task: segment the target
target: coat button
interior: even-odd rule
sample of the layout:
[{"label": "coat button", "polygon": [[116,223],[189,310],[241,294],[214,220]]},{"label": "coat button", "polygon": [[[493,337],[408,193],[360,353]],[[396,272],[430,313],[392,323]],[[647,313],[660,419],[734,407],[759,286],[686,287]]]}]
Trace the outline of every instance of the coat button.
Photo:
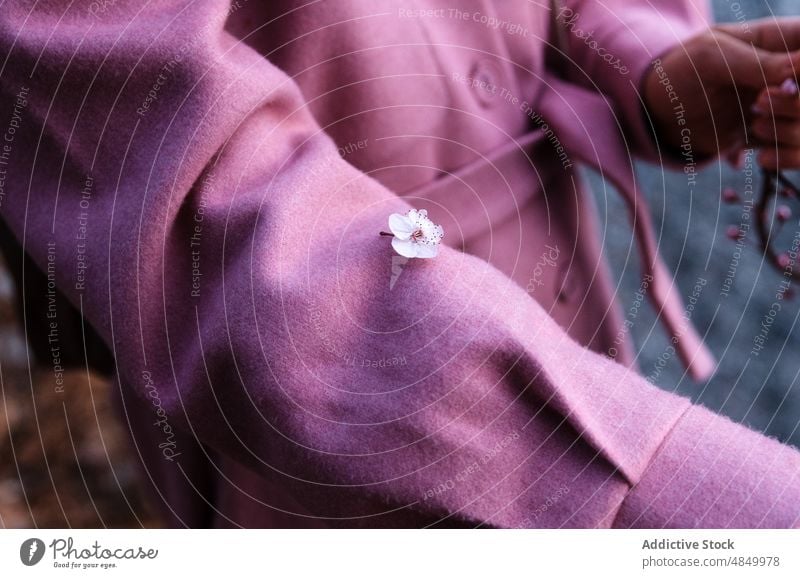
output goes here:
[{"label": "coat button", "polygon": [[470,72],[471,86],[478,102],[484,107],[488,107],[492,105],[493,101],[498,100],[502,87],[500,84],[502,77],[500,68],[497,63],[492,60],[486,59],[480,59],[474,63]]}]

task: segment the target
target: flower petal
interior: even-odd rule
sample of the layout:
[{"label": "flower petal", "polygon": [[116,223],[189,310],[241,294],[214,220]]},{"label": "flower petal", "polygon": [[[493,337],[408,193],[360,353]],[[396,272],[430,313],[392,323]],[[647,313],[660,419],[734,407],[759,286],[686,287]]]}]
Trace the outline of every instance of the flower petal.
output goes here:
[{"label": "flower petal", "polygon": [[401,240],[408,240],[416,229],[416,227],[413,221],[404,215],[395,213],[390,215],[388,223],[390,230],[395,237]]},{"label": "flower petal", "polygon": [[417,252],[416,257],[421,258],[432,258],[437,256],[439,247],[438,244],[429,244],[421,243],[417,245]]},{"label": "flower petal", "polygon": [[418,251],[421,245],[409,240],[404,240],[396,237],[392,239],[392,246],[397,253],[402,256],[408,258],[414,258],[418,256]]}]

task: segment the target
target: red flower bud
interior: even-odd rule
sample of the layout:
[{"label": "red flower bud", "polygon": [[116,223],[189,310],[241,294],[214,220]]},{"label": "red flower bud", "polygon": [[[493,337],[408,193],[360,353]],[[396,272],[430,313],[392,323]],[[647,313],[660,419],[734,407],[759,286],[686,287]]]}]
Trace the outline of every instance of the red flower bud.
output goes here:
[{"label": "red flower bud", "polygon": [[744,237],[744,234],[740,227],[736,225],[729,225],[726,229],[726,236],[732,240],[737,241]]}]

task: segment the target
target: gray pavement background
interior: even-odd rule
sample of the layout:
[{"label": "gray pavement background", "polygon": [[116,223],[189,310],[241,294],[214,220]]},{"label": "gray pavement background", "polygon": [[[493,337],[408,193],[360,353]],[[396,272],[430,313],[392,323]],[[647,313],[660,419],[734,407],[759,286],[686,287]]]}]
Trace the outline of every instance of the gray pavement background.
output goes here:
[{"label": "gray pavement background", "polygon": [[[699,277],[708,280],[691,317],[720,362],[717,374],[708,384],[696,384],[684,375],[679,360],[671,356],[662,369],[659,362],[669,343],[649,306],[639,315],[631,331],[639,353],[640,368],[657,386],[692,397],[697,402],[781,440],[800,447],[800,284],[794,287],[798,295],[792,300],[783,302],[768,333],[764,349],[757,356],[752,353],[754,341],[774,302],[782,275],[764,263],[759,251],[753,246],[743,249],[728,297],[721,296],[723,284],[733,260],[736,247],[725,235],[726,226],[739,223],[743,207],[726,205],[720,201],[721,188],[731,186],[740,191],[744,189],[745,174],[722,163],[716,163],[703,169],[692,191],[683,172],[667,172],[657,167],[639,166],[640,184],[650,200],[653,216],[661,236],[661,253],[676,276],[685,303]],[[630,308],[639,285],[639,269],[624,206],[615,192],[605,187],[596,175],[588,174],[601,217],[605,249],[615,277],[620,283],[618,294],[622,308]],[[800,15],[800,3],[796,0],[715,0],[713,4],[717,21],[738,21],[776,15]],[[792,206],[794,215],[788,226],[795,230],[799,227],[800,207],[799,203]],[[800,175],[792,174],[793,178],[800,183]],[[759,192],[760,177],[755,186]]]}]

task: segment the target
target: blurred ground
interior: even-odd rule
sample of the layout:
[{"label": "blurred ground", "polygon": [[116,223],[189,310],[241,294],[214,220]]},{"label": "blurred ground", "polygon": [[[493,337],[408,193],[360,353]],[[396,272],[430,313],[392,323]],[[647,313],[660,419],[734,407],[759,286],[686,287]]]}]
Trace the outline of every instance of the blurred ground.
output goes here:
[{"label": "blurred ground", "polygon": [[110,403],[109,382],[102,377],[81,371],[65,373],[63,393],[53,394],[53,371],[28,373],[25,341],[11,305],[13,294],[12,282],[0,262],[0,528],[105,527],[158,527],[159,521],[147,506],[139,488],[138,474],[128,442]]}]

